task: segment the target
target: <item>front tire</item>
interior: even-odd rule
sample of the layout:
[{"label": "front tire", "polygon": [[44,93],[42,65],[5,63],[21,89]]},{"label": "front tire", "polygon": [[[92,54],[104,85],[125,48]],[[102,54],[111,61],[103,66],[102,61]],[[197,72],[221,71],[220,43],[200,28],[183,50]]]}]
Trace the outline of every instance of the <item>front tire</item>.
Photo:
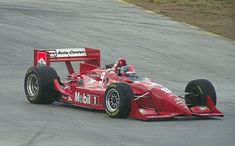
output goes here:
[{"label": "front tire", "polygon": [[59,78],[56,72],[53,68],[44,66],[39,66],[41,67],[33,67],[29,68],[25,75],[24,86],[25,94],[29,102],[36,104],[48,104],[52,103],[57,100],[60,95],[60,93],[54,89],[54,79],[59,79]]},{"label": "front tire", "polygon": [[133,98],[133,94],[131,89],[129,85],[124,83],[113,83],[106,89],[105,96],[105,110],[109,117],[116,118],[124,118],[128,117],[130,112],[131,106],[131,99]]},{"label": "front tire", "polygon": [[198,106],[206,106],[207,104],[207,96],[210,96],[214,104],[216,105],[216,93],[214,88],[212,84],[209,80],[203,79],[197,79],[199,80],[194,80],[189,82],[186,87],[185,90],[185,92],[188,92],[189,94],[185,96],[185,99],[188,106],[189,104],[189,107]]}]

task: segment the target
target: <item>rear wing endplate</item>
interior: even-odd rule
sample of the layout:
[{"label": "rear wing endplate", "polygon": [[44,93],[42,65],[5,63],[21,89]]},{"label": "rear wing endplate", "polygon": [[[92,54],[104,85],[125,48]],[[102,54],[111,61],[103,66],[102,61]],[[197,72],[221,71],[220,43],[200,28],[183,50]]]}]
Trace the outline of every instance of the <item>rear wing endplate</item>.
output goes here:
[{"label": "rear wing endplate", "polygon": [[35,49],[34,52],[34,66],[51,66],[49,65],[53,62],[65,62],[67,68],[70,74],[74,72],[73,68],[71,64],[71,61],[83,61],[88,64],[97,65],[95,66],[100,67],[100,51],[99,49],[87,48],[65,48],[61,49]]}]

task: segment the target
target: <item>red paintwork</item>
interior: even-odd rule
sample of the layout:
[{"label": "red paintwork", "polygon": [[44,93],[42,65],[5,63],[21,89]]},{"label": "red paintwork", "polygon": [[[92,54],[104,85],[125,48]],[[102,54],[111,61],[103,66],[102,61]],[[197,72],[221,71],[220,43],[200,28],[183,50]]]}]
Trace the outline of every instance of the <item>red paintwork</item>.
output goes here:
[{"label": "red paintwork", "polygon": [[[130,117],[137,119],[144,120],[154,119],[169,118],[177,116],[224,116],[221,112],[217,110],[210,97],[208,95],[207,106],[203,107],[196,106],[188,109],[188,107],[183,99],[177,96],[171,91],[163,86],[157,83],[155,83],[147,79],[140,81],[131,81],[128,77],[124,76],[118,76],[115,72],[115,66],[110,69],[100,68],[100,51],[97,49],[85,48],[86,56],[66,57],[53,56],[51,52],[53,50],[34,50],[34,65],[37,67],[39,58],[38,55],[42,52],[47,54],[47,57],[45,61],[47,66],[50,66],[50,62],[64,62],[68,70],[69,74],[67,78],[68,82],[62,85],[56,80],[54,80],[54,88],[59,91],[62,95],[62,102],[93,109],[101,110],[105,110],[104,99],[104,94],[107,87],[111,84],[117,82],[123,82],[129,84],[135,96],[131,101],[131,106]],[[75,72],[71,64],[71,61],[83,61],[85,62],[80,64],[80,72]],[[129,69],[135,70],[133,65]]]}]

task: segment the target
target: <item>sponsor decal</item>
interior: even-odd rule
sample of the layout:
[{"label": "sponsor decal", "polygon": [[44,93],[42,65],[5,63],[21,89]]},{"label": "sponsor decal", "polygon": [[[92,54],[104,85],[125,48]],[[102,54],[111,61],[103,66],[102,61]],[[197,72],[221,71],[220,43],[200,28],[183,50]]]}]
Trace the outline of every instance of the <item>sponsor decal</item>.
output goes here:
[{"label": "sponsor decal", "polygon": [[204,106],[200,106],[200,109],[201,111],[208,110],[208,107]]},{"label": "sponsor decal", "polygon": [[75,92],[75,102],[84,103],[82,104],[87,104],[98,105],[99,103],[98,96],[89,94],[84,94],[86,93],[81,94],[80,92]]},{"label": "sponsor decal", "polygon": [[74,57],[87,56],[85,48],[67,48],[63,49],[56,49],[49,51],[50,53],[50,57]]},{"label": "sponsor decal", "polygon": [[72,97],[68,96],[67,99],[67,100],[71,102],[72,101]]},{"label": "sponsor decal", "polygon": [[182,99],[178,97],[176,97],[175,100],[176,104],[181,105],[183,104],[184,106],[185,103],[186,102]]},{"label": "sponsor decal", "polygon": [[172,91],[165,87],[164,87],[160,89],[162,90],[160,91],[166,92],[164,93],[168,94],[169,97],[173,97],[176,104],[185,108],[188,109],[184,99],[177,97],[179,96],[174,95]]},{"label": "sponsor decal", "polygon": [[37,55],[37,65],[40,66],[46,66],[47,55],[46,52],[38,52]]},{"label": "sponsor decal", "polygon": [[152,88],[161,87],[163,86],[157,83],[153,83],[151,81],[149,87]]},{"label": "sponsor decal", "polygon": [[174,93],[167,88],[164,87],[160,89],[162,90],[162,91],[168,94],[170,94]]},{"label": "sponsor decal", "polygon": [[187,104],[186,104],[184,99],[177,97],[173,100],[175,100],[176,104],[186,109],[188,109]]},{"label": "sponsor decal", "polygon": [[93,78],[98,78],[100,76],[96,73],[91,73],[87,75],[90,77]]},{"label": "sponsor decal", "polygon": [[103,72],[102,71],[102,75],[101,73],[99,84],[102,84],[103,83],[105,79],[105,74],[107,73]]}]

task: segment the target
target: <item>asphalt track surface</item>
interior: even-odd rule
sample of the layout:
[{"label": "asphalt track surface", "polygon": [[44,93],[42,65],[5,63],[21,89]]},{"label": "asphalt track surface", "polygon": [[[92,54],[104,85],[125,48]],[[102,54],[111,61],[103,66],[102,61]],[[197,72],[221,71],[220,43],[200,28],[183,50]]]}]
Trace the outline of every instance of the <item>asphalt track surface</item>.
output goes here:
[{"label": "asphalt track surface", "polygon": [[[159,15],[149,13],[140,8],[114,0],[0,0],[0,121],[0,146],[111,146],[212,146],[234,146],[235,142],[235,59],[235,42],[190,26]],[[79,47],[83,46],[101,48],[102,56],[102,64],[114,62],[117,58],[122,57],[126,58],[130,64],[135,64],[139,73],[149,77],[155,81],[165,85],[177,93],[183,91],[188,81],[199,78],[207,78],[213,83],[217,91],[218,101],[218,108],[225,114],[225,118],[217,118],[203,119],[191,117],[185,118],[176,118],[171,120],[161,121],[145,122],[132,119],[111,119],[105,113],[93,111],[56,103],[52,105],[33,105],[26,100],[23,88],[23,81],[26,70],[32,65],[33,53],[33,48],[50,48]],[[63,64],[55,65],[60,75],[66,74]]]}]

